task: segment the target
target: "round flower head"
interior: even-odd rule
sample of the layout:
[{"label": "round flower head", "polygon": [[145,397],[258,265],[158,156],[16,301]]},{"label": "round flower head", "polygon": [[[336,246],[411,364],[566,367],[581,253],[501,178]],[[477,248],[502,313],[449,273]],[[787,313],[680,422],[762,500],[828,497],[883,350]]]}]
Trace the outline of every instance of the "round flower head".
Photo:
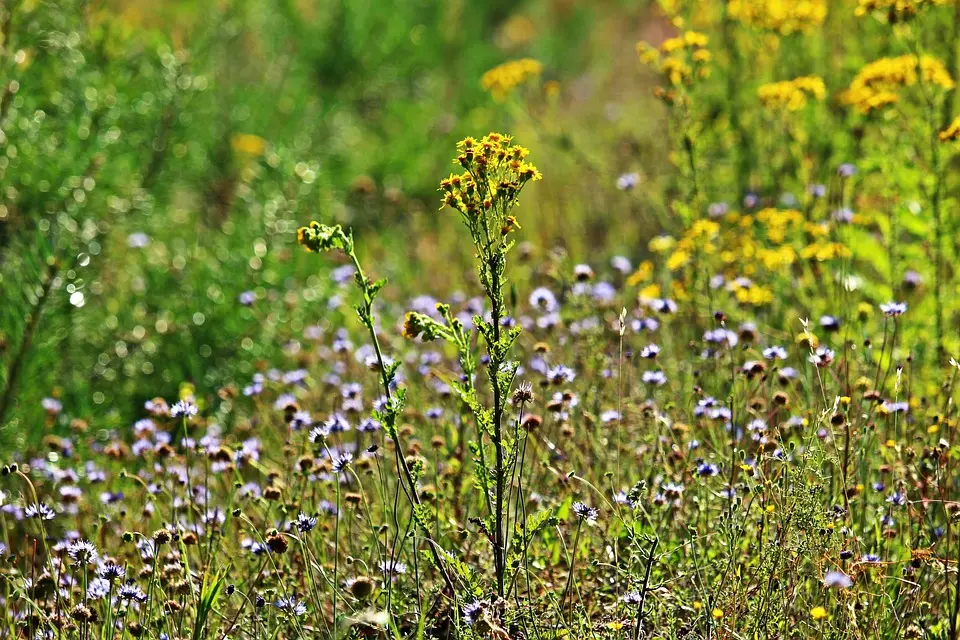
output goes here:
[{"label": "round flower head", "polygon": [[301,511],[295,521],[295,525],[299,532],[304,533],[308,532],[314,528],[318,521],[316,517],[309,516]]},{"label": "round flower head", "polygon": [[297,617],[303,616],[308,611],[305,603],[298,601],[295,596],[285,596],[277,600],[274,604],[278,609],[284,612]]},{"label": "round flower head", "polygon": [[853,583],[849,576],[842,571],[827,571],[827,575],[823,576],[823,585],[826,587],[844,589],[851,587]]},{"label": "round flower head", "polygon": [[67,552],[69,556],[73,561],[76,567],[82,567],[90,564],[94,564],[98,561],[99,557],[98,551],[92,543],[83,540],[79,540],[67,546]]},{"label": "round flower head", "polygon": [[464,623],[471,627],[477,621],[483,609],[484,603],[479,600],[475,600],[472,602],[462,606],[462,612]]},{"label": "round flower head", "polygon": [[349,451],[338,456],[334,459],[332,467],[335,473],[340,473],[350,465],[353,461],[353,455]]},{"label": "round flower head", "polygon": [[633,189],[639,184],[640,180],[639,174],[635,172],[625,173],[618,177],[616,184],[617,189],[624,191],[628,191]]},{"label": "round flower head", "polygon": [[571,506],[574,512],[581,521],[585,520],[589,522],[593,522],[597,520],[600,512],[595,508],[587,505],[581,502],[576,502]]},{"label": "round flower head", "polygon": [[907,303],[892,301],[879,306],[884,315],[888,317],[898,317],[907,311]]},{"label": "round flower head", "polygon": [[189,418],[197,415],[198,411],[197,406],[188,400],[181,400],[174,404],[170,409],[170,416],[173,418],[178,418],[180,417]]}]

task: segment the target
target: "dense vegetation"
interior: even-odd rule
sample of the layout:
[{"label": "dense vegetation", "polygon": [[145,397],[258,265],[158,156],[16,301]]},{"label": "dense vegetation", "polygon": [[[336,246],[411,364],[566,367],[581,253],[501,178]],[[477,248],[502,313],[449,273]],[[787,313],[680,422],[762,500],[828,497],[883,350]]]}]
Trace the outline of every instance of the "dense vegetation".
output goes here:
[{"label": "dense vegetation", "polygon": [[960,3],[953,0],[746,0],[630,2],[323,2],[111,3],[14,0],[0,8],[0,187],[0,600],[4,614],[0,638],[523,638],[958,637],[960,605],[960,497],[955,389],[960,363],[958,251]]}]

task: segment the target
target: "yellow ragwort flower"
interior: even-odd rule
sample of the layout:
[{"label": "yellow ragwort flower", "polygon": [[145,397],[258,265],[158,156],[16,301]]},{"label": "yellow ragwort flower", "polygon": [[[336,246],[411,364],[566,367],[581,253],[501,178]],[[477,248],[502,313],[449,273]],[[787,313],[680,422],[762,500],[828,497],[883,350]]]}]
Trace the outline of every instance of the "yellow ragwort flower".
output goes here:
[{"label": "yellow ragwort flower", "polygon": [[506,62],[491,69],[482,76],[481,81],[483,88],[490,92],[496,100],[501,101],[514,89],[532,78],[539,77],[542,72],[542,65],[539,61],[529,58],[525,58]]},{"label": "yellow ragwort flower", "polygon": [[764,107],[771,110],[780,110],[797,111],[802,109],[808,104],[808,97],[817,100],[823,100],[826,94],[826,90],[823,80],[817,76],[803,76],[790,81],[779,82],[762,85],[758,90],[758,95]]},{"label": "yellow ragwort flower", "polygon": [[931,56],[904,55],[904,56],[882,58],[868,64],[861,69],[850,84],[849,88],[840,95],[840,100],[864,114],[890,105],[900,100],[898,92],[904,88],[916,85],[921,78],[925,85],[944,90],[952,90],[955,84],[946,67],[940,60]]},{"label": "yellow ragwort flower", "polygon": [[778,32],[785,35],[797,32],[808,32],[823,24],[826,17],[828,6],[827,0],[729,0],[728,11],[730,16],[749,26]]}]

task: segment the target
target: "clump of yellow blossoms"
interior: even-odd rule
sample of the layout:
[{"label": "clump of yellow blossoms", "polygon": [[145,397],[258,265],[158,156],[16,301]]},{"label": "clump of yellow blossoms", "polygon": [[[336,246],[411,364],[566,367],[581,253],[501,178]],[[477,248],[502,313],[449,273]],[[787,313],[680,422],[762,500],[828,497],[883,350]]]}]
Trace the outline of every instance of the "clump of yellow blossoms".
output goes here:
[{"label": "clump of yellow blossoms", "polygon": [[890,22],[899,22],[914,17],[921,9],[931,6],[939,6],[950,4],[952,0],[858,0],[858,5],[855,11],[856,15],[861,16],[874,12],[885,12]]},{"label": "clump of yellow blossoms", "polygon": [[682,35],[665,40],[657,49],[645,42],[638,42],[637,51],[643,63],[653,68],[664,76],[671,86],[689,85],[697,78],[703,78],[709,75],[708,64],[712,56],[707,48],[709,38],[704,34],[694,31],[688,31]]},{"label": "clump of yellow blossoms", "polygon": [[940,142],[950,142],[960,139],[960,116],[957,116],[947,128],[940,132],[939,136]]},{"label": "clump of yellow blossoms", "polygon": [[491,92],[495,99],[499,101],[504,100],[513,89],[523,84],[532,78],[540,76],[542,72],[542,65],[539,61],[529,58],[525,58],[506,62],[491,69],[482,76],[481,81],[483,88]]},{"label": "clump of yellow blossoms", "polygon": [[522,146],[511,145],[512,137],[503,134],[491,133],[478,140],[468,137],[457,144],[458,155],[455,162],[465,170],[463,174],[452,174],[441,182],[442,206],[450,206],[459,212],[479,247],[489,250],[491,245],[519,227],[515,217],[510,214],[523,187],[529,182],[539,180],[542,176],[535,166],[525,161],[530,151]]},{"label": "clump of yellow blossoms", "polygon": [[903,88],[916,85],[921,76],[926,85],[948,90],[954,88],[954,82],[944,64],[936,58],[924,55],[918,59],[914,54],[904,56],[882,58],[864,66],[851,83],[850,87],[839,96],[843,102],[854,107],[863,114],[896,103],[899,99],[898,91]]},{"label": "clump of yellow blossoms", "polygon": [[828,5],[827,0],[729,0],[728,11],[730,16],[749,26],[775,31],[785,35],[797,32],[807,32],[823,24],[827,14]]},{"label": "clump of yellow blossoms", "polygon": [[790,81],[784,81],[762,85],[758,90],[758,97],[765,108],[773,110],[780,110],[797,111],[802,109],[807,105],[808,99],[823,100],[826,95],[826,88],[822,79],[817,76],[803,76]]}]

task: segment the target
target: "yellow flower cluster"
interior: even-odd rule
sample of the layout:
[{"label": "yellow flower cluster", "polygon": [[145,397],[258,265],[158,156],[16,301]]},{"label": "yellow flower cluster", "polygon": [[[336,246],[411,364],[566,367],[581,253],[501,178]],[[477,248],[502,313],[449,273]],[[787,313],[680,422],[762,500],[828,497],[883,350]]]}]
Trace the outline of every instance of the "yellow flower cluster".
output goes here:
[{"label": "yellow flower cluster", "polygon": [[[440,184],[443,206],[450,206],[458,211],[469,221],[483,216],[486,224],[497,224],[500,232],[505,235],[517,227],[516,220],[506,214],[516,203],[516,199],[522,189],[528,182],[541,179],[541,174],[535,166],[524,161],[530,150],[517,145],[511,145],[512,137],[503,134],[491,133],[478,141],[469,137],[457,144],[458,156],[455,161],[466,171],[461,174],[452,174]],[[486,229],[492,234],[494,230]]]},{"label": "yellow flower cluster", "polygon": [[501,101],[515,88],[523,84],[532,78],[540,76],[542,72],[542,64],[534,59],[526,58],[506,62],[491,69],[484,74],[481,79],[482,86],[492,94],[496,100]]},{"label": "yellow flower cluster", "polygon": [[828,5],[827,0],[729,0],[728,11],[730,16],[749,26],[778,32],[785,35],[797,32],[807,32],[823,24],[827,14]]},{"label": "yellow flower cluster", "polygon": [[801,252],[801,257],[805,259],[813,259],[820,262],[836,258],[852,256],[850,249],[841,243],[816,241],[804,248]]},{"label": "yellow flower cluster", "polygon": [[231,148],[238,154],[252,156],[259,156],[263,154],[266,148],[266,141],[262,138],[252,134],[241,133],[231,137]]},{"label": "yellow flower cluster", "polygon": [[960,116],[957,116],[947,128],[940,132],[939,136],[940,142],[950,142],[960,139]]},{"label": "yellow flower cluster", "polygon": [[790,81],[784,81],[762,85],[758,90],[758,97],[765,108],[773,110],[780,110],[797,111],[802,109],[807,105],[808,99],[823,100],[826,95],[826,88],[822,79],[817,76],[803,76]]},{"label": "yellow flower cluster", "polygon": [[708,64],[712,56],[707,48],[709,36],[695,31],[687,31],[683,35],[665,40],[657,49],[645,42],[639,42],[636,46],[641,62],[653,68],[663,75],[671,86],[689,85],[697,78],[703,78],[709,75]]},{"label": "yellow flower cluster", "polygon": [[766,226],[766,237],[773,243],[780,244],[785,241],[786,232],[791,229],[799,228],[804,222],[804,217],[801,212],[793,209],[781,210],[773,208],[767,208],[758,212],[756,215],[757,220]]},{"label": "yellow flower cluster", "polygon": [[890,22],[897,22],[911,18],[917,14],[921,9],[931,6],[939,6],[950,4],[951,0],[858,0],[858,5],[855,11],[857,16],[863,16],[878,11],[886,13]]},{"label": "yellow flower cluster", "polygon": [[924,55],[918,59],[914,54],[905,56],[881,58],[864,66],[853,80],[849,88],[840,95],[841,101],[853,107],[862,113],[867,113],[897,102],[899,98],[898,90],[915,85],[921,78],[926,85],[948,90],[954,88],[954,82],[944,64],[936,58]]}]

